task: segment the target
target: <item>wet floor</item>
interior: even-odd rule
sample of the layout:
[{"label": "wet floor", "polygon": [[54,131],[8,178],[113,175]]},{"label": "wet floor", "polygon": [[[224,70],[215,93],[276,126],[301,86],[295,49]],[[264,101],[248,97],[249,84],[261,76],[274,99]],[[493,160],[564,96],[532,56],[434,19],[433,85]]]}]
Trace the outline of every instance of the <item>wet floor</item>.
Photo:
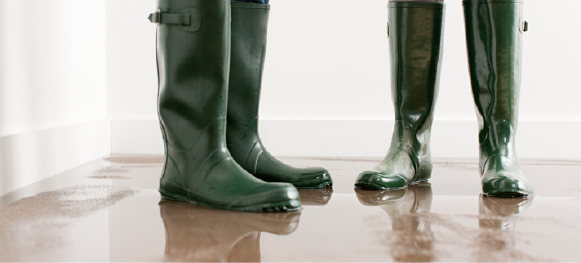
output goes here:
[{"label": "wet floor", "polygon": [[297,166],[323,166],[329,169],[334,179],[334,190],[304,190],[300,192],[303,208],[301,212],[260,214],[216,210],[189,204],[161,200],[156,190],[162,163],[162,156],[117,156],[100,159],[0,197],[0,261],[295,261],[577,261],[581,259],[581,161],[565,161],[522,160],[523,168],[538,193],[534,198],[499,199],[481,196],[476,160],[462,159],[441,159],[436,162],[431,184],[414,185],[405,190],[387,191],[353,191],[353,183],[358,173],[373,166],[379,159],[280,158],[286,163]]}]

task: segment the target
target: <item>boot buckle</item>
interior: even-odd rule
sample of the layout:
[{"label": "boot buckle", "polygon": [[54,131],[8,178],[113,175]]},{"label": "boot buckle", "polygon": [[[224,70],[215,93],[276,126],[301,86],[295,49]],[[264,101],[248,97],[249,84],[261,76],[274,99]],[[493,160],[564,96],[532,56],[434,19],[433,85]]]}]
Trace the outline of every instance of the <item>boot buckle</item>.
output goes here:
[{"label": "boot buckle", "polygon": [[158,8],[155,13],[156,15],[157,13],[157,24],[161,23],[161,10]]},{"label": "boot buckle", "polygon": [[528,31],[529,26],[527,21],[522,19],[523,18],[519,19],[519,21],[518,28],[520,33],[523,33]]},{"label": "boot buckle", "polygon": [[149,15],[148,19],[149,19],[151,23],[158,24],[162,23],[161,22],[161,11],[158,7],[155,12]]}]

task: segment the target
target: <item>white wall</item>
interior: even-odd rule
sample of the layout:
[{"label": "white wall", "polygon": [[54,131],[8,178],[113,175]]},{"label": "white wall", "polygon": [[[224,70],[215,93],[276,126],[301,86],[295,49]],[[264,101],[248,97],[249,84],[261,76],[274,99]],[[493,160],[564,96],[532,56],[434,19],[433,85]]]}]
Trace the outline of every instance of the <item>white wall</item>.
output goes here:
[{"label": "white wall", "polygon": [[148,119],[157,118],[156,102],[157,94],[157,76],[155,46],[156,48],[156,27],[147,20],[148,15],[156,10],[157,5],[155,0],[107,0],[107,79],[107,113],[110,118],[117,119]]},{"label": "white wall", "polygon": [[[379,156],[384,154],[391,135],[390,121],[394,119],[389,87],[388,43],[385,30],[387,19],[386,0],[351,1],[347,0],[272,0],[267,54],[260,110],[261,120],[260,130],[270,151],[277,155],[290,155]],[[576,103],[581,94],[576,77],[581,59],[581,34],[574,33],[571,27],[581,23],[581,17],[576,14],[581,8],[581,0],[560,0],[558,8],[547,7],[547,1],[527,0],[525,4],[525,19],[529,21],[530,29],[524,36],[523,82],[521,96],[519,140],[520,155],[527,158],[581,158],[581,154],[570,149],[569,145],[577,141],[564,135],[573,127],[581,127],[581,103]],[[155,0],[109,0],[107,4],[108,38],[108,114],[112,119],[113,153],[162,153],[162,148],[156,118],[155,104],[156,88],[154,27],[144,18],[157,7]],[[435,157],[475,157],[477,144],[476,121],[468,74],[461,1],[447,1],[444,58],[433,140]],[[545,139],[548,148],[538,151],[533,147]],[[362,143],[344,143],[359,137]],[[550,138],[543,137],[550,134],[559,134]],[[460,143],[458,136],[464,137]]]},{"label": "white wall", "polygon": [[103,1],[46,0],[1,0],[0,5],[0,95],[0,137],[8,135],[50,128],[57,126],[105,118],[106,101],[105,52],[105,5]]},{"label": "white wall", "polygon": [[[359,5],[347,0],[300,0],[290,1],[272,0],[268,50],[261,105],[261,118],[276,120],[282,119],[299,120],[307,119],[328,120],[393,119],[389,88],[388,42],[385,31],[387,19],[386,0],[365,1]],[[520,120],[581,120],[581,104],[576,102],[581,95],[576,76],[581,58],[581,35],[572,31],[567,26],[581,23],[581,17],[577,14],[581,7],[581,1],[571,0],[558,0],[560,8],[547,8],[547,1],[535,0],[525,0],[525,19],[529,21],[530,31],[524,34],[522,98],[520,112]],[[468,73],[461,1],[447,0],[443,68],[435,119],[446,120],[474,120],[475,116]]]},{"label": "white wall", "polygon": [[0,195],[7,192],[81,164],[110,152],[110,123],[105,121],[107,100],[106,93],[106,29],[105,2],[98,0],[0,0]]}]

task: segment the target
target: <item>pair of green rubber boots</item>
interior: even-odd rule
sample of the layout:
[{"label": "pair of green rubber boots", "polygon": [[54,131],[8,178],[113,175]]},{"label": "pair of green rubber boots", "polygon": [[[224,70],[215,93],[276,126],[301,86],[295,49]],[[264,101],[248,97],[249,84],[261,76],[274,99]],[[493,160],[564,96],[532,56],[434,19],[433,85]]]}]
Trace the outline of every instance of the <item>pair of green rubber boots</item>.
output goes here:
[{"label": "pair of green rubber boots", "polygon": [[294,168],[284,164],[272,157],[264,148],[258,134],[258,108],[265,51],[268,16],[270,6],[250,3],[232,3],[228,0],[158,0],[158,11],[150,15],[150,21],[157,24],[157,59],[159,80],[158,111],[165,147],[165,159],[159,191],[167,199],[190,202],[212,207],[231,210],[265,212],[290,211],[300,209],[301,205],[297,188],[310,189],[331,188],[332,181],[328,171],[322,168]]},{"label": "pair of green rubber boots", "polygon": [[[266,33],[269,5],[242,3],[231,3],[227,0],[159,0],[159,11],[150,15],[151,22],[158,23],[157,40],[157,53],[159,81],[158,110],[165,146],[165,163],[160,184],[160,191],[164,197],[219,208],[244,211],[289,211],[299,209],[301,205],[296,188],[331,188],[332,180],[324,168],[297,169],[284,165],[264,150],[257,131],[258,105],[266,42]],[[464,0],[464,7],[469,64],[472,86],[480,127],[480,168],[484,194],[505,197],[534,195],[534,190],[521,171],[515,152],[514,137],[516,129],[521,66],[521,33],[526,30],[522,15],[522,3],[517,0]],[[444,14],[444,4],[394,2],[389,4],[389,10],[392,94],[396,113],[396,122],[390,150],[384,160],[372,170],[361,173],[356,182],[356,187],[366,189],[395,189],[404,187],[411,183],[426,181],[430,178],[433,166],[430,151],[430,135],[441,67]]]},{"label": "pair of green rubber boots", "polygon": [[[489,196],[502,197],[530,196],[534,194],[533,186],[525,177],[519,165],[515,149],[515,135],[518,119],[518,102],[521,79],[521,59],[522,33],[527,30],[527,24],[522,18],[522,0],[464,0],[463,4],[469,67],[473,95],[479,123],[480,158],[479,163],[483,193]],[[395,189],[404,187],[411,183],[427,181],[430,177],[433,167],[430,150],[430,136],[439,82],[443,43],[444,4],[391,2],[389,6],[389,36],[391,63],[391,86],[396,118],[394,131],[390,148],[385,159],[371,170],[361,173],[357,179],[355,186],[362,189]]]}]

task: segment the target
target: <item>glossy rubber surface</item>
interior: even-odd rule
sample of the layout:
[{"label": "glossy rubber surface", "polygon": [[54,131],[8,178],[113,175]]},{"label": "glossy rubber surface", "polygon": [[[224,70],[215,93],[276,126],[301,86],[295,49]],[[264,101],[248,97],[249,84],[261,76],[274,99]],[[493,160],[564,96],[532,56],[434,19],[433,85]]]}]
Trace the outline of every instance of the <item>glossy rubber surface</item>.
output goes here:
[{"label": "glossy rubber surface", "polygon": [[431,158],[430,145],[430,135],[439,83],[443,44],[444,4],[426,3],[410,3],[390,2],[389,7],[389,35],[391,70],[391,88],[396,120],[390,148],[386,156],[380,163],[370,170],[362,172],[356,180],[355,187],[362,189],[395,189],[405,187],[412,181],[419,182],[426,181],[430,178],[433,166]]},{"label": "glossy rubber surface", "polygon": [[479,122],[480,164],[480,170],[482,178],[482,188],[485,195],[503,197],[513,197],[534,195],[533,185],[525,178],[518,161],[515,146],[515,136],[518,120],[518,104],[521,80],[522,26],[524,22],[522,18],[522,2],[515,0],[472,0],[463,2],[468,56],[471,84]]},{"label": "glossy rubber surface", "polygon": [[270,6],[250,3],[232,2],[232,45],[230,69],[230,81],[228,95],[227,134],[227,146],[233,157],[244,169],[258,178],[268,182],[283,182],[292,183],[296,188],[303,189],[330,188],[332,184],[331,176],[327,170],[320,167],[298,168],[292,167],[281,162],[272,156],[265,148],[259,137],[258,128],[258,114],[262,77],[266,48],[267,29]]},{"label": "glossy rubber surface", "polygon": [[291,184],[281,183],[268,183],[254,177],[239,166],[231,156],[227,148],[225,135],[228,79],[230,56],[230,2],[226,0],[205,1],[201,0],[158,0],[158,8],[163,12],[179,13],[194,9],[201,15],[201,27],[195,33],[179,25],[160,23],[157,28],[157,54],[159,81],[158,110],[165,146],[165,161],[159,188],[160,193],[167,199],[189,202],[216,208],[245,211],[270,212],[296,210],[300,208],[298,192]]}]

